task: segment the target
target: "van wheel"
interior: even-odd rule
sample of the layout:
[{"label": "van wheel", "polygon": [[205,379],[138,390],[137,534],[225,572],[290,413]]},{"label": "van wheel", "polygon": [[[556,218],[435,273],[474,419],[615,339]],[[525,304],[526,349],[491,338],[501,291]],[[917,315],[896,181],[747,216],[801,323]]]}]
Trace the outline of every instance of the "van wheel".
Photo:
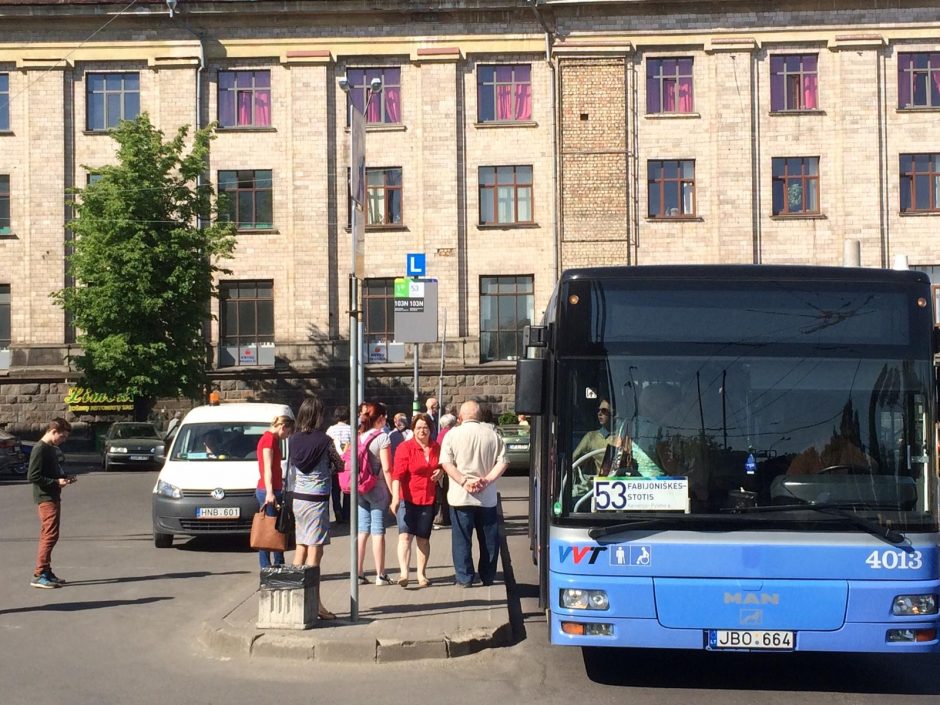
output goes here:
[{"label": "van wheel", "polygon": [[171,534],[159,533],[155,531],[153,534],[154,545],[158,548],[170,548],[173,543],[173,535]]}]

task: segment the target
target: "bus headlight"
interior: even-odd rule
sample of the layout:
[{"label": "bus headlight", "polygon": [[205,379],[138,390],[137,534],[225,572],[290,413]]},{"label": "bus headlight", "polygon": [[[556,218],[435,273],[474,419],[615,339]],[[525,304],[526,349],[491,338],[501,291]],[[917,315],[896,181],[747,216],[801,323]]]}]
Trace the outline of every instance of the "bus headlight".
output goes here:
[{"label": "bus headlight", "polygon": [[560,595],[560,606],[567,609],[592,610],[607,610],[609,606],[609,602],[606,592],[601,590],[587,590],[572,588],[566,588],[561,590]]},{"label": "bus headlight", "polygon": [[933,594],[926,595],[903,595],[895,597],[892,607],[892,614],[896,616],[911,616],[937,614],[938,610],[937,595]]}]

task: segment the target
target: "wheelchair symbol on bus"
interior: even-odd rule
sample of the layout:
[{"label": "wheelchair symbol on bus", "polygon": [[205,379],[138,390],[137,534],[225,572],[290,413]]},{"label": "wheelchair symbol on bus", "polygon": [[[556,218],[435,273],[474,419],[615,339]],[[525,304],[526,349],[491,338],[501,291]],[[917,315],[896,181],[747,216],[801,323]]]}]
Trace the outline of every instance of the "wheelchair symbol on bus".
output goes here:
[{"label": "wheelchair symbol on bus", "polygon": [[609,558],[611,566],[630,567],[645,567],[651,565],[651,547],[648,545],[630,546],[618,545],[615,549],[609,552]]}]

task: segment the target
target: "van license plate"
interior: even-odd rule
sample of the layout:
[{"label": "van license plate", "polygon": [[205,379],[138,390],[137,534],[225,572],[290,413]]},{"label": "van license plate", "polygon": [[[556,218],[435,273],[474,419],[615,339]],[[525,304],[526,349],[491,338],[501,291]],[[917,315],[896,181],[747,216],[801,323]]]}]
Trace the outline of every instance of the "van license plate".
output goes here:
[{"label": "van license plate", "polygon": [[708,649],[753,649],[794,650],[794,631],[764,631],[742,630],[708,630]]},{"label": "van license plate", "polygon": [[240,517],[240,507],[201,507],[196,509],[196,519],[231,519]]}]

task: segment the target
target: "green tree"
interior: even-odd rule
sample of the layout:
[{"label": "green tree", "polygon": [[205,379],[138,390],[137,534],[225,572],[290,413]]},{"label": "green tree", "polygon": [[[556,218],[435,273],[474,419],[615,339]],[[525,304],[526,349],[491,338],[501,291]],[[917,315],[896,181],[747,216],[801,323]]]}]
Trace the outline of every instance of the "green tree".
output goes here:
[{"label": "green tree", "polygon": [[209,183],[199,185],[214,134],[214,125],[196,132],[187,152],[188,126],[181,127],[174,138],[166,142],[145,113],[133,121],[124,121],[110,133],[117,144],[117,164],[88,170],[94,177],[85,189],[75,189],[75,219],[69,224],[76,237],[68,263],[73,285],[52,294],[55,301],[72,315],[83,352],[75,361],[83,376],[82,384],[104,394],[133,394],[136,416],[140,418],[158,396],[200,396],[206,382],[206,350],[202,327],[210,317],[210,298],[217,294],[213,275],[224,271],[219,262],[231,256],[235,246],[234,226],[218,218],[219,204]]}]

